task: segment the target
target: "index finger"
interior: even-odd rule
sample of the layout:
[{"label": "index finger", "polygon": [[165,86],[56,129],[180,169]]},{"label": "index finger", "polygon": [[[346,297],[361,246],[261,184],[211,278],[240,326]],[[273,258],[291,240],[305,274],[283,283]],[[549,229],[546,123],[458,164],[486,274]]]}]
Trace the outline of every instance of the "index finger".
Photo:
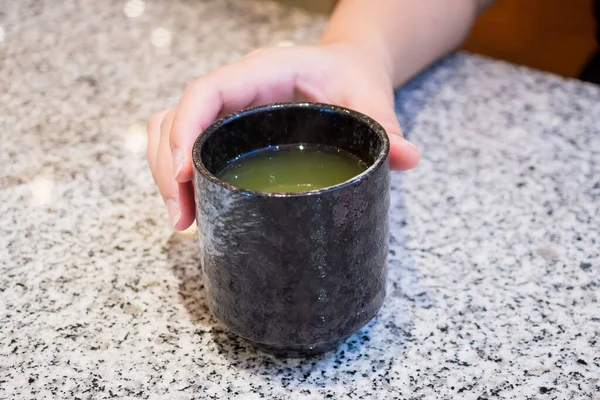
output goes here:
[{"label": "index finger", "polygon": [[290,99],[293,95],[293,75],[290,68],[292,64],[285,61],[288,67],[283,66],[273,67],[273,60],[269,57],[250,57],[219,69],[195,80],[186,89],[177,110],[170,134],[170,144],[173,155],[173,170],[177,181],[181,183],[191,180],[193,175],[191,152],[194,141],[221,113],[228,113],[245,108],[261,99],[266,102],[279,101]]}]

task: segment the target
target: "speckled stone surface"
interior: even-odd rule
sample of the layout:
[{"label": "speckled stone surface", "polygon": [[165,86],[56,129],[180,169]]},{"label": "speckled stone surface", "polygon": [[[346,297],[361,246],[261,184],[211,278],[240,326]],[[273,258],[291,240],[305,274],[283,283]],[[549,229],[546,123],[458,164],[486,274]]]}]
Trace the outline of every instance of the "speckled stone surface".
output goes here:
[{"label": "speckled stone surface", "polygon": [[258,46],[287,41],[312,42],[323,25],[323,18],[285,9],[272,3],[225,1],[148,1],[141,15],[130,19],[141,11],[135,2],[72,0],[60,2],[21,0],[0,2],[0,398],[5,398],[278,399],[426,399],[431,398],[592,399],[600,397],[600,88],[464,54],[451,56],[398,93],[398,114],[407,132],[424,152],[420,168],[393,178],[388,298],[377,318],[333,353],[306,360],[281,360],[257,351],[224,331],[208,313],[197,263],[196,243],[191,234],[173,234],[145,163],[144,121],[151,112],[174,103],[187,81]]}]

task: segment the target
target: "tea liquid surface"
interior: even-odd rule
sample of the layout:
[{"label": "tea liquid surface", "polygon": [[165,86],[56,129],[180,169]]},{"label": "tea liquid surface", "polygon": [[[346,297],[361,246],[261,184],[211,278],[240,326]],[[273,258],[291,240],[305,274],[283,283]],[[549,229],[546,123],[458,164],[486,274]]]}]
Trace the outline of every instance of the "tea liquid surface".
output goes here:
[{"label": "tea liquid surface", "polygon": [[257,150],[241,156],[231,161],[217,176],[224,181],[245,189],[275,193],[295,193],[316,190],[336,185],[346,181],[358,175],[367,169],[366,164],[357,157],[343,150],[334,147],[319,145],[308,145],[286,145]]}]

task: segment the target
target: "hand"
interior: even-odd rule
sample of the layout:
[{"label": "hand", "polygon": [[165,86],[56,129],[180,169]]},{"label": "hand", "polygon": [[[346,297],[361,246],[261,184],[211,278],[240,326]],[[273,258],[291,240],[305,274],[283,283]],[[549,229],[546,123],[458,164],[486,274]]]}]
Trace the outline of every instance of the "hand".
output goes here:
[{"label": "hand", "polygon": [[182,230],[190,226],[195,218],[195,208],[192,182],[193,170],[191,155],[192,146],[198,135],[219,117],[247,107],[275,102],[296,101],[310,101],[335,104],[359,111],[377,120],[388,132],[391,144],[390,161],[392,169],[405,170],[415,167],[419,163],[420,155],[416,147],[404,139],[395,114],[392,82],[384,63],[374,55],[347,44],[333,44],[324,46],[262,49],[253,52],[236,62],[213,71],[193,81],[186,89],[178,106],[157,113],[149,119],[147,159],[155,181],[166,204],[168,212],[175,229]]}]

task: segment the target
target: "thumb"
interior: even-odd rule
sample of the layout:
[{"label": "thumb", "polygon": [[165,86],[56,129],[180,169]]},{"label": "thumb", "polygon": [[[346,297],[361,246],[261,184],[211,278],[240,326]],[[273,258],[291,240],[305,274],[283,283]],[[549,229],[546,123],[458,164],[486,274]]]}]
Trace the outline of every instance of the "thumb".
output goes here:
[{"label": "thumb", "polygon": [[348,106],[353,109],[362,113],[376,120],[386,131],[390,140],[390,151],[389,160],[391,169],[396,170],[409,170],[415,167],[419,163],[420,157],[420,153],[416,146],[404,138],[397,118],[394,110],[393,101],[388,100],[386,96],[379,96],[363,97],[358,101],[353,101],[349,102]]}]

